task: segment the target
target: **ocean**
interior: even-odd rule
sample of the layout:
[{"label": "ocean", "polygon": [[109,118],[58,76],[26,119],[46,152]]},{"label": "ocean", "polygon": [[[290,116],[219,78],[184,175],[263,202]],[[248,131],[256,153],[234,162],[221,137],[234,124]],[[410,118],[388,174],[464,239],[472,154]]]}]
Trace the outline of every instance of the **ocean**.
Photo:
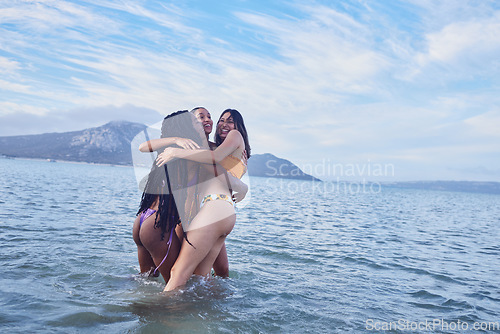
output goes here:
[{"label": "ocean", "polygon": [[135,245],[132,239],[132,225],[140,198],[133,168],[32,160],[0,159],[0,330],[5,333],[303,333],[327,333],[408,332],[417,333],[500,332],[500,195],[375,187],[370,189],[339,187],[314,182],[250,177],[251,196],[246,205],[238,208],[236,225],[226,242],[230,265],[230,278],[206,280],[194,277],[183,289],[168,295],[161,294],[164,284],[161,278],[140,277]]}]

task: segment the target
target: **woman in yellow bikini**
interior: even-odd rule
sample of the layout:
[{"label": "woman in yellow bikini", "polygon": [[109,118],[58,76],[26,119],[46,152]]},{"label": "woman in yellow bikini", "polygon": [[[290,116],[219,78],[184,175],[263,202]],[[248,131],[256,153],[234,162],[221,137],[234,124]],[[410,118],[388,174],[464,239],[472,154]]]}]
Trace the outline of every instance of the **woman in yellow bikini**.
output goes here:
[{"label": "woman in yellow bikini", "polygon": [[[179,255],[171,271],[170,279],[164,291],[169,291],[185,284],[192,274],[207,276],[224,243],[226,237],[231,231],[235,222],[234,204],[232,198],[232,194],[228,186],[229,178],[224,171],[228,171],[232,178],[240,178],[246,171],[244,152],[250,158],[250,147],[248,143],[248,138],[241,114],[232,108],[223,112],[217,125],[216,140],[217,148],[213,151],[206,149],[194,150],[168,147],[157,157],[157,165],[160,166],[173,160],[183,159],[204,164],[213,165],[213,177],[198,183],[196,196],[191,199],[201,198],[199,211],[193,219],[181,220],[186,236],[183,241]],[[220,169],[217,164],[225,167]],[[234,183],[230,180],[229,187]]]}]

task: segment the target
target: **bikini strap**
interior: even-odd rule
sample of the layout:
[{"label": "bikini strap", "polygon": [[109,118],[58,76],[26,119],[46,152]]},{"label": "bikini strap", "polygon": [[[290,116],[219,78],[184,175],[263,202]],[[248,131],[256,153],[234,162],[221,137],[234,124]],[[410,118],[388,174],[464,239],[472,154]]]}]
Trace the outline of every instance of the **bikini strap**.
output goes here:
[{"label": "bikini strap", "polygon": [[167,243],[168,247],[167,251],[165,256],[161,262],[156,268],[153,273],[153,275],[156,275],[156,273],[159,268],[164,262],[167,258],[169,253],[172,241],[173,231],[174,233],[174,228],[171,229],[171,230],[169,239]]}]

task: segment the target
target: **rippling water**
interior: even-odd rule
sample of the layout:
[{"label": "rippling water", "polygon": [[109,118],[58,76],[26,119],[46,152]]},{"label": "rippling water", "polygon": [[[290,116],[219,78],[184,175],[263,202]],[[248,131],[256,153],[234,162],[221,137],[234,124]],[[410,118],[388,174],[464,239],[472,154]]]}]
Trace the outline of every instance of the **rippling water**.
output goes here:
[{"label": "rippling water", "polygon": [[230,264],[230,278],[208,281],[193,278],[182,290],[167,296],[160,294],[164,284],[161,279],[148,279],[137,275],[138,266],[131,228],[140,197],[132,168],[36,161],[0,159],[0,330],[11,332],[106,332],[152,333],[161,332],[238,333],[368,332],[399,321],[400,331],[438,318],[442,326],[417,332],[455,332],[453,325],[466,323],[470,328],[476,323],[500,322],[500,196],[491,195],[382,188],[380,192],[364,192],[350,193],[344,189],[326,189],[309,182],[251,178],[252,201],[238,212],[237,223],[227,242]]}]

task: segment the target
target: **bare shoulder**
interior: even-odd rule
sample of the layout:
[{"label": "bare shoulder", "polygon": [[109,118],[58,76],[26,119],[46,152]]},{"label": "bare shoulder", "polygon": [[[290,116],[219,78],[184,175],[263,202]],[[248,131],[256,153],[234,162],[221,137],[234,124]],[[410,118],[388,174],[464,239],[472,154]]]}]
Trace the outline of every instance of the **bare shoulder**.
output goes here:
[{"label": "bare shoulder", "polygon": [[243,141],[243,138],[241,134],[238,130],[232,129],[234,130],[229,131],[227,138],[230,138],[234,140],[239,140]]},{"label": "bare shoulder", "polygon": [[245,148],[245,144],[243,138],[241,134],[238,130],[231,130],[228,134],[226,140],[226,141],[229,140],[235,148],[235,152],[233,152],[233,154],[237,152],[238,152],[237,155],[243,154],[242,153]]}]

